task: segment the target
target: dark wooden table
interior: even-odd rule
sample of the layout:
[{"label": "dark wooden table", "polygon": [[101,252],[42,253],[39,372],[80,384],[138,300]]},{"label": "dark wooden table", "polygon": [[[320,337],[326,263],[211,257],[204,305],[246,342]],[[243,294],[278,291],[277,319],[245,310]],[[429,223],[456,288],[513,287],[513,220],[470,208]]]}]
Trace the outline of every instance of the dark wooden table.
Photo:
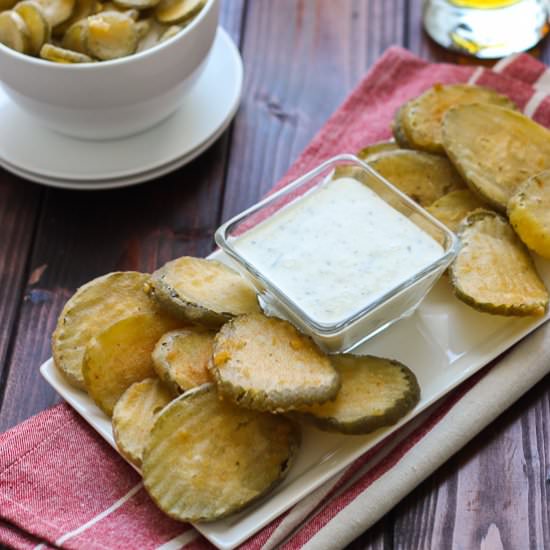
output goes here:
[{"label": "dark wooden table", "polygon": [[[213,231],[224,220],[256,201],[276,182],[354,85],[388,46],[397,43],[428,59],[454,61],[455,57],[433,45],[421,31],[421,0],[224,0],[221,22],[241,49],[245,67],[245,85],[241,107],[231,128],[205,153],[189,165],[157,181],[126,189],[93,193],[57,190],[35,185],[0,169],[0,432],[60,400],[39,376],[38,367],[50,354],[49,339],[61,307],[77,287],[95,276],[114,270],[153,270],[165,261],[184,254],[202,256],[213,250]],[[354,543],[351,548],[389,549],[446,548],[527,549],[550,548],[550,512],[547,488],[550,456],[550,391],[547,377]],[[550,60],[550,48],[543,44],[537,53],[545,61]]]}]

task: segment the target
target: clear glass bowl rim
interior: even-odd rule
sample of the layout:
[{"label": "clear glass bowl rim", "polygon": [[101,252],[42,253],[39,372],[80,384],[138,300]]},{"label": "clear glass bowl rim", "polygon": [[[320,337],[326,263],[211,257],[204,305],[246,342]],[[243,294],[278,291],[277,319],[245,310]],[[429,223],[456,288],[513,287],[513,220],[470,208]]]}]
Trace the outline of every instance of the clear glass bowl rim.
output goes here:
[{"label": "clear glass bowl rim", "polygon": [[[448,266],[457,254],[460,246],[459,238],[442,223],[367,164],[353,154],[341,154],[328,159],[310,171],[294,180],[281,189],[236,215],[221,225],[215,232],[215,243],[254,279],[258,279],[268,292],[282,303],[312,331],[320,336],[336,336],[346,329],[401,293],[419,283],[427,277]],[[249,217],[299,188],[331,167],[342,162],[357,165],[372,176],[430,223],[445,234],[447,248],[442,256],[400,284],[394,287],[365,307],[346,318],[335,323],[320,323],[311,318],[297,303],[285,294],[257,269],[240,255],[228,240],[232,230]],[[322,181],[314,186],[309,191],[322,185]]]}]

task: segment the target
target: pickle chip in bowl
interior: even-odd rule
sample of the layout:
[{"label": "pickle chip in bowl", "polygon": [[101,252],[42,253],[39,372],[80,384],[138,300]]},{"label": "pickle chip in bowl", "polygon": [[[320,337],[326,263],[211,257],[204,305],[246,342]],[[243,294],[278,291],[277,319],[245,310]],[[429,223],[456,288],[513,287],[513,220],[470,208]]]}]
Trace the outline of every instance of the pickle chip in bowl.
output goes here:
[{"label": "pickle chip in bowl", "polygon": [[28,27],[24,20],[17,12],[9,10],[0,13],[0,43],[1,43],[14,50],[21,53],[28,53],[31,49],[31,39]]},{"label": "pickle chip in bowl", "polygon": [[169,24],[178,24],[186,22],[197,14],[203,7],[205,3],[205,0],[160,0],[155,9],[155,17],[160,23]]},{"label": "pickle chip in bowl", "polygon": [[51,26],[53,28],[69,19],[72,14],[76,4],[76,0],[33,0],[38,3],[43,12],[46,19]]},{"label": "pickle chip in bowl", "polygon": [[51,31],[50,25],[47,20],[40,6],[33,0],[24,0],[15,6],[14,11],[18,13],[25,22],[27,26],[29,33],[30,44],[29,53],[35,55],[39,54],[43,44],[49,40]]},{"label": "pickle chip in bowl", "polygon": [[127,14],[113,11],[97,14],[88,18],[87,47],[89,53],[94,57],[101,60],[107,60],[114,59],[130,55],[136,51],[138,44],[139,36],[135,26],[135,20]]},{"label": "pickle chip in bowl", "polygon": [[53,62],[62,63],[89,63],[93,61],[89,56],[78,52],[55,46],[51,44],[44,44],[40,51],[40,57]]}]

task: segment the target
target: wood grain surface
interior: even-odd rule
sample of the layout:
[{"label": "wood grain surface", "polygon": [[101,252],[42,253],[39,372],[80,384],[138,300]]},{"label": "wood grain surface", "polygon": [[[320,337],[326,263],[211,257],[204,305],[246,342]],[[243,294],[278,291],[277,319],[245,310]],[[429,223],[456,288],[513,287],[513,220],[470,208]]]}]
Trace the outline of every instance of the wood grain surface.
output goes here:
[{"label": "wood grain surface", "polygon": [[[245,68],[244,96],[235,121],[214,146],[189,165],[159,180],[126,189],[93,193],[47,189],[0,171],[0,432],[56,402],[58,398],[39,376],[38,367],[50,354],[49,338],[64,302],[79,285],[100,274],[117,269],[152,270],[169,259],[183,254],[204,255],[213,249],[213,233],[220,223],[256,201],[280,178],[324,122],[383,51],[392,44],[399,44],[428,59],[465,62],[430,42],[421,30],[422,0],[224,0],[221,21],[241,50]],[[376,550],[446,548],[491,550],[550,548],[549,472],[550,450],[550,390],[548,377],[394,508],[390,513],[353,543],[349,548]],[[545,61],[550,61],[550,47],[544,43],[535,52]]]}]

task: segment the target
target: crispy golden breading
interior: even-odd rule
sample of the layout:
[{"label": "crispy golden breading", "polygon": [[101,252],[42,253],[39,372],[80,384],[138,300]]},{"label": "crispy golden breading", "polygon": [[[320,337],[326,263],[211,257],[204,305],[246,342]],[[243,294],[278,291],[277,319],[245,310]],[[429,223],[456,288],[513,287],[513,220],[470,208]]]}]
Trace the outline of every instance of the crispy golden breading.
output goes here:
[{"label": "crispy golden breading", "polygon": [[151,293],[163,307],[186,320],[215,329],[236,315],[259,311],[255,290],[242,276],[219,261],[187,257],[183,257],[169,262],[153,273],[151,283]]},{"label": "crispy golden breading", "polygon": [[550,171],[546,171],[532,177],[519,187],[508,203],[507,210],[510,222],[521,239],[530,249],[546,259],[550,259]]},{"label": "crispy golden breading", "polygon": [[352,434],[365,434],[395,423],[413,409],[420,399],[420,389],[414,373],[398,361],[371,356],[356,356],[349,354],[331,356],[331,360],[340,375],[342,386],[335,399],[324,404],[298,408],[298,412],[308,416],[321,430]]},{"label": "crispy golden breading", "polygon": [[191,328],[172,331],[163,335],[156,345],[152,357],[155,370],[160,378],[167,384],[179,392],[185,391],[211,381],[211,377],[207,367],[212,354],[215,333]]},{"label": "crispy golden breading", "polygon": [[82,365],[85,349],[89,341],[106,327],[116,321],[137,313],[157,312],[157,305],[144,293],[144,286],[150,280],[150,275],[136,272],[115,272],[97,278],[80,287],[65,305],[59,317],[57,326],[52,336],[52,349],[54,362],[71,384],[81,389],[85,389],[82,371]]},{"label": "crispy golden breading", "polygon": [[451,282],[456,296],[469,305],[483,312],[513,316],[541,316],[547,311],[549,297],[548,292],[538,274],[527,249],[519,239],[505,218],[494,212],[486,210],[477,210],[467,216],[459,233],[462,243],[462,247],[457,257],[450,267]]},{"label": "crispy golden breading", "polygon": [[488,104],[472,104],[455,107],[449,110],[445,116],[443,124],[443,143],[447,154],[470,188],[491,206],[505,213],[508,201],[523,181],[541,171],[550,168],[550,131],[519,112]]},{"label": "crispy golden breading", "polygon": [[470,84],[458,84],[446,85],[436,84],[421,95],[409,101],[402,107],[400,115],[400,130],[406,137],[406,142],[413,148],[437,154],[446,154],[442,142],[442,123],[445,113],[453,106],[475,103],[488,103],[511,109],[515,109],[514,103],[506,97],[490,89]]},{"label": "crispy golden breading", "polygon": [[295,424],[284,416],[247,410],[219,398],[213,385],[208,384],[187,392],[167,406],[157,417],[144,453],[142,468],[145,488],[158,506],[171,517],[181,521],[211,521],[228,515],[239,510],[264,494],[285,476],[299,447],[300,434]]},{"label": "crispy golden breading", "polygon": [[112,422],[113,435],[119,451],[125,458],[138,467],[141,466],[143,451],[150,432],[157,415],[176,395],[157,378],[148,378],[130,386],[117,401],[113,411]]},{"label": "crispy golden breading", "polygon": [[181,324],[168,316],[153,312],[132,315],[114,323],[95,336],[87,345],[84,359],[83,372],[86,389],[95,402],[107,415],[111,416],[116,403],[129,386],[146,378],[155,376],[151,354],[157,342],[163,334],[175,328]]},{"label": "crispy golden breading", "polygon": [[252,314],[239,317],[225,324],[215,338],[213,354],[209,367],[221,395],[244,407],[277,412],[293,409],[300,405],[324,402],[334,397],[340,386],[339,376],[326,355],[321,352],[310,338],[303,335],[288,322],[260,314]]}]

